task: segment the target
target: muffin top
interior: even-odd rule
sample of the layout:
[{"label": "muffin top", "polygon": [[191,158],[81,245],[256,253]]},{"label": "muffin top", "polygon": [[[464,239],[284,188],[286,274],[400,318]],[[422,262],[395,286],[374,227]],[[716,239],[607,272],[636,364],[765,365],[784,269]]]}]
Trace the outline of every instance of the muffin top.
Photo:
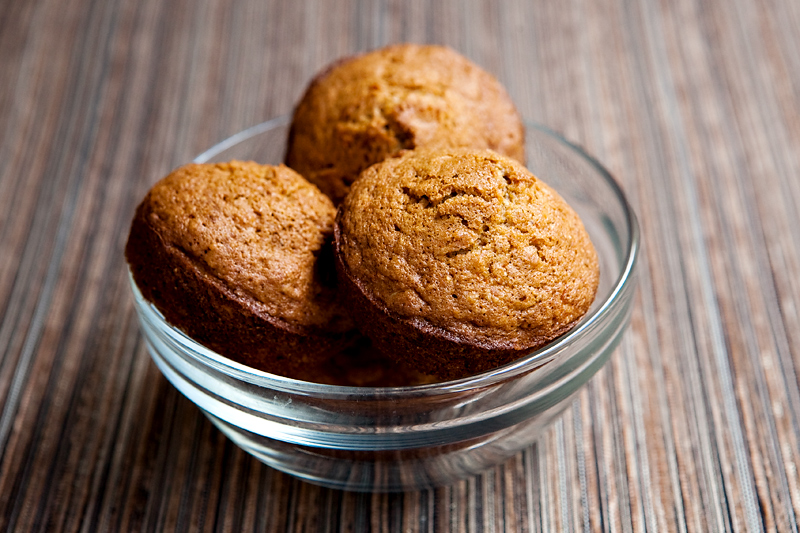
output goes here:
[{"label": "muffin top", "polygon": [[317,265],[317,257],[331,234],[335,211],[331,201],[316,188],[288,167],[234,161],[229,163],[207,164],[190,164],[177,169],[154,186],[140,205],[141,216],[159,235],[165,246],[174,247],[186,256],[204,272],[218,279],[239,297],[246,298],[261,312],[300,326],[323,326],[329,322],[336,306],[330,304],[336,297],[324,277],[333,265]]},{"label": "muffin top", "polygon": [[442,46],[404,44],[392,46],[344,60],[331,66],[314,79],[296,108],[290,132],[286,158],[287,164],[317,185],[337,203],[345,196],[349,186],[365,168],[403,149],[458,147],[489,148],[520,161],[524,161],[524,132],[522,123],[510,97],[494,77],[451,49]]},{"label": "muffin top", "polygon": [[405,152],[367,169],[356,183],[340,209],[338,252],[350,275],[368,298],[396,316],[424,321],[477,345],[517,349],[544,344],[584,315],[594,298],[599,278],[597,254],[578,216],[557,193],[515,161],[489,150],[448,149]]}]

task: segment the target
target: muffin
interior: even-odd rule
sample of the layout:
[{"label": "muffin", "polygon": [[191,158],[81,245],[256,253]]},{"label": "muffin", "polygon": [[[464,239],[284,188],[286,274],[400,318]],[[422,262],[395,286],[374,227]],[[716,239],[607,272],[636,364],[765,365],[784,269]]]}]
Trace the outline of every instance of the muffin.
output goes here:
[{"label": "muffin", "polygon": [[231,359],[260,370],[292,377],[301,374],[307,366],[320,364],[331,353],[351,342],[353,324],[338,304],[330,239],[336,210],[327,196],[288,167],[260,165],[249,161],[214,164],[192,164],[179,168],[156,184],[137,208],[124,252],[134,279],[143,296],[160,310],[166,320],[199,342]]},{"label": "muffin", "polygon": [[364,171],[339,209],[334,232],[336,258],[342,293],[347,295],[360,326],[382,352],[440,379],[455,379],[486,371],[533,352],[570,329],[589,309],[597,289],[599,274],[597,254],[578,216],[557,193],[515,161],[486,149],[409,150],[375,165]]},{"label": "muffin", "polygon": [[518,113],[508,94],[494,77],[451,49],[439,46],[404,44],[391,46],[335,63],[313,80],[295,109],[289,135],[285,162],[315,184],[337,204],[343,199],[352,183],[364,169],[404,149],[461,147],[488,148],[524,162],[524,129]]}]

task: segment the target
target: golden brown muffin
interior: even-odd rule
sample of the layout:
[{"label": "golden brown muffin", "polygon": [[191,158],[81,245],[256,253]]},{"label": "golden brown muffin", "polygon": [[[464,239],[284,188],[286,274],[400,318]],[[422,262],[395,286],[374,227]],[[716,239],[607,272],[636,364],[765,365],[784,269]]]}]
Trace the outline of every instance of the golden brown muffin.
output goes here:
[{"label": "golden brown muffin", "polygon": [[126,258],[135,281],[144,297],[155,305],[170,322],[201,343],[227,357],[257,369],[292,377],[350,341],[352,325],[337,303],[330,239],[336,209],[327,197],[290,168],[237,161],[217,164],[191,164],[177,169],[153,187],[136,210],[126,248]]},{"label": "golden brown muffin", "polygon": [[524,129],[516,109],[508,94],[494,77],[451,49],[439,46],[404,44],[392,46],[344,60],[334,64],[313,80],[295,110],[288,140],[286,163],[315,184],[338,204],[351,184],[365,168],[403,149],[459,147],[489,148],[524,162]]},{"label": "golden brown muffin", "polygon": [[371,167],[362,174],[340,208],[335,229],[335,250],[342,291],[348,295],[361,328],[383,352],[441,379],[454,379],[485,371],[530,353],[569,330],[590,309],[600,276],[596,252],[578,216],[558,194],[515,161],[488,150],[452,149],[433,151],[408,151]]}]

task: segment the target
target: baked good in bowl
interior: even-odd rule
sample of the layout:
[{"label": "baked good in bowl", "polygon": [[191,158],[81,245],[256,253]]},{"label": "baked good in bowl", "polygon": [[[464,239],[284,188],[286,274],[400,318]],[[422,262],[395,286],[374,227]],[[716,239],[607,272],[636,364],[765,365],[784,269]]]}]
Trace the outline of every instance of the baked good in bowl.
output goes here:
[{"label": "baked good in bowl", "polygon": [[[609,360],[626,331],[635,295],[639,234],[635,215],[619,186],[595,159],[548,129],[530,123],[526,132],[527,152],[538,154],[528,162],[534,175],[544,177],[578,213],[590,234],[600,261],[600,281],[594,304],[576,327],[541,349],[500,368],[461,380],[410,387],[343,387],[289,379],[238,364],[200,344],[166,321],[152,303],[143,298],[136,283],[129,277],[133,303],[149,353],[165,377],[239,447],[274,468],[328,487],[367,491],[415,490],[452,483],[505,461],[538,439],[563,410],[568,409],[581,387]],[[241,160],[281,161],[290,117],[280,117],[226,139],[197,157],[198,162]]]},{"label": "baked good in bowl", "polygon": [[155,184],[137,208],[124,252],[133,278],[145,299],[153,303],[168,321],[199,342],[230,359],[263,371],[293,377],[310,365],[317,365],[330,353],[352,341],[352,323],[337,302],[330,243],[335,210],[330,200],[290,168],[235,161],[227,163],[185,165]]},{"label": "baked good in bowl", "polygon": [[524,127],[516,109],[502,85],[490,74],[449,48],[430,45],[403,44],[391,46],[334,63],[313,80],[295,109],[290,129],[285,162],[314,183],[337,204],[343,199],[350,185],[364,169],[403,149],[460,147],[489,148],[520,161],[524,161]]},{"label": "baked good in bowl", "polygon": [[341,286],[362,329],[382,351],[442,380],[462,378],[495,368],[534,351],[571,329],[590,307],[599,283],[598,256],[576,212],[552,189],[517,162],[491,150],[458,149],[406,151],[365,170],[340,207],[335,228],[335,251]]}]

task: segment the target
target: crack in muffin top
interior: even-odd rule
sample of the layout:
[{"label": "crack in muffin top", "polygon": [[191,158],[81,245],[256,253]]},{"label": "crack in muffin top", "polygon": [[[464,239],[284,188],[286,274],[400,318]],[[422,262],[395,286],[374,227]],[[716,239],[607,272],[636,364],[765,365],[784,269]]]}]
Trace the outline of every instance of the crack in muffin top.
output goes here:
[{"label": "crack in muffin top", "polygon": [[578,216],[556,192],[515,161],[488,150],[450,149],[408,151],[368,168],[356,182],[341,208],[341,234],[340,251],[351,275],[392,313],[406,318],[421,319],[468,339],[489,339],[519,345],[552,335],[584,314],[592,303],[599,279],[598,257]]}]

